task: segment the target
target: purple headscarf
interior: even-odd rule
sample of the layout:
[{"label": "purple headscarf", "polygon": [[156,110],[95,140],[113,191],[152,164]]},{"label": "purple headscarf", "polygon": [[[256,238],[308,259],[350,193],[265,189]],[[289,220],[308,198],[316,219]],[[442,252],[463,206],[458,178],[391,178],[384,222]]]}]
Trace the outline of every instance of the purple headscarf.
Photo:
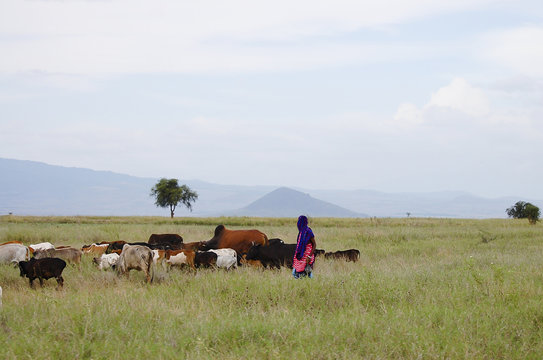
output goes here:
[{"label": "purple headscarf", "polygon": [[295,255],[296,259],[300,260],[302,259],[308,242],[314,235],[310,227],[308,227],[308,220],[306,216],[302,215],[298,219],[297,226],[299,231],[298,235],[297,244]]}]

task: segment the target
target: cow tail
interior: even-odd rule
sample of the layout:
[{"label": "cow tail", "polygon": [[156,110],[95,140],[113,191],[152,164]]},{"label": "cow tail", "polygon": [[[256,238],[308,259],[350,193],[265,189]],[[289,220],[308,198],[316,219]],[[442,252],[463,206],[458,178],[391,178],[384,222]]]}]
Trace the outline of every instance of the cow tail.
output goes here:
[{"label": "cow tail", "polygon": [[154,279],[155,270],[155,266],[153,260],[154,253],[152,251],[149,258],[149,267],[148,271],[150,272],[151,276],[150,284],[151,283],[153,283]]}]

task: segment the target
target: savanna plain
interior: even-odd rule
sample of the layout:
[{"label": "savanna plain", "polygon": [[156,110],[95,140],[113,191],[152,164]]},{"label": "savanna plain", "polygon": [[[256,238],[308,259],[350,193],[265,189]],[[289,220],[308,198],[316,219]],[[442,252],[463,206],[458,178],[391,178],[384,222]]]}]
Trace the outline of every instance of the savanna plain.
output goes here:
[{"label": "savanna plain", "polygon": [[[480,220],[412,218],[396,219],[350,219],[314,218],[309,222],[315,234],[318,248],[331,251],[355,248],[361,251],[361,259],[355,263],[317,258],[313,279],[293,280],[289,269],[265,270],[243,267],[230,271],[204,269],[193,272],[180,269],[165,270],[157,266],[152,284],[145,283],[143,273],[132,271],[129,278],[119,277],[112,271],[100,271],[85,256],[80,267],[68,265],[64,272],[64,288],[58,291],[55,279],[46,280],[43,289],[36,280],[34,290],[12,265],[0,265],[0,285],[3,289],[2,307],[0,311],[0,359],[236,359],[245,358],[284,359],[288,358],[317,359],[541,359],[543,355],[543,224],[529,225],[527,220]],[[179,233],[187,242],[211,239],[216,225],[222,224],[231,229],[259,229],[271,238],[278,237],[289,243],[295,242],[297,233],[295,218],[193,218],[123,217],[28,217],[6,216],[0,218],[0,242],[19,240],[26,245],[47,241],[57,245],[71,245],[79,248],[84,244],[112,240],[146,241],[151,233]]]}]

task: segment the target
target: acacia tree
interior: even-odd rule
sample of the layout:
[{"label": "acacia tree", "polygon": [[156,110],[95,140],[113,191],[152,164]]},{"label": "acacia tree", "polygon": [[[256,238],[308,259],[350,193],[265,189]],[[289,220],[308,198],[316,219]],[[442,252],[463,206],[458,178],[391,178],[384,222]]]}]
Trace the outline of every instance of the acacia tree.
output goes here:
[{"label": "acacia tree", "polygon": [[178,180],[176,179],[171,179],[161,178],[158,182],[151,190],[150,196],[155,197],[155,206],[165,208],[169,206],[171,218],[174,218],[174,212],[178,204],[182,203],[184,205],[192,212],[192,203],[198,198],[198,194],[190,189],[187,185],[179,185]]},{"label": "acacia tree", "polygon": [[522,201],[519,201],[511,207],[506,210],[507,215],[512,218],[519,219],[527,218],[532,225],[539,221],[540,213],[540,209],[536,206],[530,203]]}]

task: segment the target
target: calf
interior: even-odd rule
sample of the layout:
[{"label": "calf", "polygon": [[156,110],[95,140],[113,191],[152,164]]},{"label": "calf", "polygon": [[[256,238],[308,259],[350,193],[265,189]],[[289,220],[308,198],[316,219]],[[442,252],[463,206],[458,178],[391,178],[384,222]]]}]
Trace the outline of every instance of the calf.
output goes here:
[{"label": "calf", "polygon": [[195,269],[195,257],[196,255],[194,251],[186,250],[170,250],[166,252],[166,258],[165,263],[171,266],[181,266],[188,265],[191,269]]},{"label": "calf", "polygon": [[237,254],[235,250],[227,248],[219,249],[209,250],[209,252],[217,253],[217,259],[216,263],[217,267],[221,268],[225,268],[227,271],[233,267],[237,268],[238,264]]},{"label": "calf", "polygon": [[94,257],[93,259],[93,263],[97,265],[99,270],[106,270],[110,268],[114,268],[120,256],[115,253],[111,253],[113,254],[103,254],[99,257]]},{"label": "calf", "polygon": [[81,248],[83,254],[91,254],[98,257],[105,253],[109,245],[110,244],[92,244],[90,245],[86,245]]},{"label": "calf", "polygon": [[63,282],[64,280],[61,275],[67,263],[63,260],[58,258],[49,258],[37,259],[33,258],[28,261],[19,261],[20,276],[29,278],[30,287],[33,288],[33,281],[38,278],[42,287],[43,287],[43,279],[56,278],[59,287],[63,287]]},{"label": "calf", "polygon": [[30,252],[33,253],[37,251],[42,250],[54,249],[55,247],[49,242],[41,242],[43,243],[33,244],[29,245]]},{"label": "calf", "polygon": [[207,251],[197,251],[195,254],[195,260],[194,258],[195,266],[196,268],[203,267],[212,267],[216,265],[217,261],[217,257],[218,257],[216,253]]},{"label": "calf", "polygon": [[296,249],[296,244],[287,244],[275,242],[267,246],[263,246],[259,244],[253,245],[247,254],[246,259],[249,260],[260,260],[264,267],[279,268],[282,266],[286,266],[292,269],[293,263],[293,259]]},{"label": "calf", "polygon": [[356,249],[350,249],[348,250],[339,251],[333,252],[326,252],[325,255],[325,259],[342,259],[348,261],[356,262],[359,260],[360,256],[360,251]]}]

